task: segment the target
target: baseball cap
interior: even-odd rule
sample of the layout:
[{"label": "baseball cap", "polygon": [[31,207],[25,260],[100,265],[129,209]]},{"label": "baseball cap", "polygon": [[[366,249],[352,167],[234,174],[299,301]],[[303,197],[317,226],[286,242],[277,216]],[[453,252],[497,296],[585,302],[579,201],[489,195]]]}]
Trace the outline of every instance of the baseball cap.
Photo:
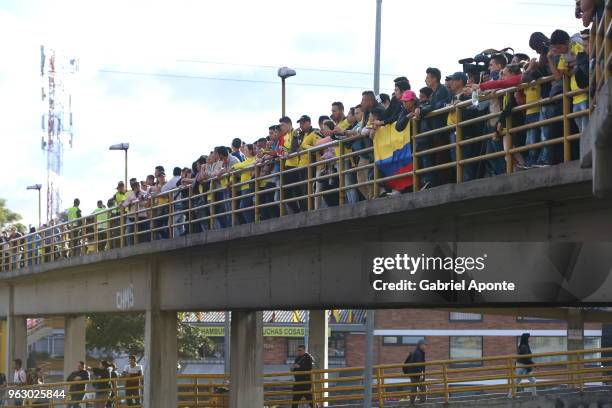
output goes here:
[{"label": "baseball cap", "polygon": [[467,79],[467,74],[466,74],[463,72],[456,72],[451,75],[446,77],[447,82],[448,81],[453,80],[459,80],[463,82],[464,84],[467,83],[468,77]]},{"label": "baseball cap", "polygon": [[125,185],[123,181],[119,181],[117,185],[117,189],[122,188],[120,187],[125,187]]},{"label": "baseball cap", "polygon": [[298,119],[297,123],[300,123],[304,121],[311,122],[311,118],[307,115],[303,115]]},{"label": "baseball cap", "polygon": [[401,100],[404,101],[408,102],[409,101],[413,101],[417,100],[417,97],[414,91],[410,90],[406,90],[402,95]]}]

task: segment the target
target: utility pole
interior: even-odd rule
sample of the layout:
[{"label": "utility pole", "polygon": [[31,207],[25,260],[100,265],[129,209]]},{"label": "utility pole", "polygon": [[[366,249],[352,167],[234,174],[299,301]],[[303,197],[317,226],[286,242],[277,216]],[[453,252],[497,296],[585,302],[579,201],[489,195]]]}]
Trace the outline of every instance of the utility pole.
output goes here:
[{"label": "utility pole", "polygon": [[380,60],[381,38],[381,22],[382,0],[376,0],[376,18],[375,41],[375,46],[374,69],[374,92],[377,96],[380,91]]},{"label": "utility pole", "polygon": [[[374,345],[375,311],[369,308],[366,312],[365,366],[364,369],[364,393],[363,408],[372,408],[373,361]],[[373,88],[375,94],[378,95],[380,91],[380,60],[381,38],[381,24],[382,0],[376,0],[375,50],[374,54],[374,71]]]}]

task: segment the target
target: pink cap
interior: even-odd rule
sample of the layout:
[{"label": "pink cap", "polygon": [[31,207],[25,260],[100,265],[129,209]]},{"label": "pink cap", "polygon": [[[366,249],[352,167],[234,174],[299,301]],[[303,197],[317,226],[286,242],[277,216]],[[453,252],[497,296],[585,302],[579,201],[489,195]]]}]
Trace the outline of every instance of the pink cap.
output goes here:
[{"label": "pink cap", "polygon": [[417,97],[415,93],[411,90],[406,90],[403,94],[401,98],[402,101],[413,101],[417,100]]}]

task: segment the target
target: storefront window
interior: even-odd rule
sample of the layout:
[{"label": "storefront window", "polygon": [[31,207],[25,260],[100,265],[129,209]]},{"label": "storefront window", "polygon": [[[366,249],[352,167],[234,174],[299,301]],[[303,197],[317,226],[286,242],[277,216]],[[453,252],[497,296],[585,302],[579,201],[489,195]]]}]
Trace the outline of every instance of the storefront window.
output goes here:
[{"label": "storefront window", "polygon": [[[482,337],[476,336],[450,336],[450,360],[460,360],[474,358],[482,358],[483,342]],[[479,366],[483,364],[480,360],[476,362],[460,362],[452,365],[458,367],[462,367]]]}]

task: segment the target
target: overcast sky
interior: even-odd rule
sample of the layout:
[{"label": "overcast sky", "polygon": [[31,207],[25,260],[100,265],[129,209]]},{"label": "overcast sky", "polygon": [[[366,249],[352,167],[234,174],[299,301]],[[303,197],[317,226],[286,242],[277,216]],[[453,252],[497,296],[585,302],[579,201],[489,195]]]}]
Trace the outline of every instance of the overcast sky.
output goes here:
[{"label": "overcast sky", "polygon": [[[286,65],[297,69],[297,76],[288,80],[287,109],[293,119],[304,113],[314,117],[329,113],[331,102],[338,100],[351,107],[360,101],[361,90],[372,89],[375,0],[356,0],[92,1],[59,1],[0,0],[0,105],[1,169],[0,198],[6,198],[8,207],[22,214],[26,224],[38,221],[36,193],[24,190],[28,184],[46,183],[46,157],[41,148],[40,118],[45,108],[40,99],[40,44],[78,58],[80,70],[72,82],[75,131],[74,148],[65,150],[62,188],[63,208],[67,208],[75,197],[81,198],[83,213],[90,213],[98,199],[106,200],[113,194],[117,181],[123,178],[123,154],[107,150],[111,143],[130,142],[129,177],[144,178],[159,163],[166,167],[189,166],[196,157],[238,136],[250,142],[267,134],[267,128],[280,118],[280,86],[275,67]],[[437,66],[446,74],[460,70],[457,60],[490,48],[514,47],[517,52],[530,52],[527,41],[531,32],[542,31],[548,35],[557,27],[573,33],[581,29],[573,14],[573,0],[464,0],[383,0],[381,92],[392,92],[392,78],[405,74],[415,90],[423,86],[426,67]]]}]

